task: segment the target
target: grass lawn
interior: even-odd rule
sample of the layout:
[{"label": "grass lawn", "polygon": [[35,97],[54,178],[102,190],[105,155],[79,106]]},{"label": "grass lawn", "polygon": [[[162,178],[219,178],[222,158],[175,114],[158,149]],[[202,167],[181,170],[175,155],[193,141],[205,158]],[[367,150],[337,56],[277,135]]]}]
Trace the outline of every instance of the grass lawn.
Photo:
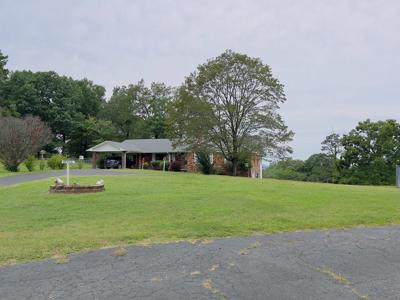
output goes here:
[{"label": "grass lawn", "polygon": [[[63,255],[76,251],[123,243],[158,242],[186,239],[198,239],[251,234],[255,232],[272,232],[320,228],[391,224],[400,223],[400,191],[394,187],[370,187],[337,185],[271,180],[267,179],[259,180],[221,176],[207,176],[194,174],[174,173],[146,172],[142,175],[126,175],[105,177],[107,191],[97,194],[65,195],[48,194],[48,186],[54,180],[50,179],[13,186],[0,188],[0,263],[4,264],[13,260],[22,261],[50,257],[56,254]],[[72,181],[82,183],[94,183],[99,177],[75,177]]]}]

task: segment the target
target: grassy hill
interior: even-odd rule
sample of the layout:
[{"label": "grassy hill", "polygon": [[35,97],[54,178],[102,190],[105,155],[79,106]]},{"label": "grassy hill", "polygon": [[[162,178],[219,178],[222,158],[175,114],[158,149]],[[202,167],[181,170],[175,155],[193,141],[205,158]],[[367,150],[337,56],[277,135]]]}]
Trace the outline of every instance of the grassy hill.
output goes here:
[{"label": "grassy hill", "polygon": [[[143,174],[105,177],[106,192],[97,194],[67,195],[48,194],[48,186],[54,180],[50,179],[9,187],[0,188],[0,263],[6,263],[13,260],[22,261],[67,254],[75,251],[125,243],[158,242],[186,239],[199,239],[251,234],[255,232],[271,232],[334,227],[345,227],[361,225],[379,225],[400,223],[400,190],[393,187],[349,186],[272,180],[268,179],[260,180],[244,178],[177,173],[143,172]],[[99,177],[74,177],[71,182],[86,183],[94,183]]]}]

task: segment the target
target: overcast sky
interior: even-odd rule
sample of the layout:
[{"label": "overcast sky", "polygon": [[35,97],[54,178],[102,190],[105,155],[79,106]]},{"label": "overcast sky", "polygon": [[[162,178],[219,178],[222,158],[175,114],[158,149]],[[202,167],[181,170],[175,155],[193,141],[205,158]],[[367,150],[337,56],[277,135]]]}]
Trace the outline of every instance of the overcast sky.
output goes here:
[{"label": "overcast sky", "polygon": [[52,70],[77,79],[85,77],[106,87],[108,96],[114,86],[134,83],[143,78],[146,82],[161,81],[171,85],[179,85],[190,72],[194,71],[197,65],[229,49],[260,58],[272,68],[273,73],[285,86],[287,101],[282,107],[282,114],[288,125],[296,134],[293,143],[294,157],[303,159],[320,150],[320,141],[333,131],[340,133],[348,132],[361,120],[369,118],[374,120],[392,118],[400,120],[400,0],[372,1],[363,0],[307,1],[217,1],[128,1],[50,1],[30,1],[0,0],[0,50],[9,56],[8,69]]}]

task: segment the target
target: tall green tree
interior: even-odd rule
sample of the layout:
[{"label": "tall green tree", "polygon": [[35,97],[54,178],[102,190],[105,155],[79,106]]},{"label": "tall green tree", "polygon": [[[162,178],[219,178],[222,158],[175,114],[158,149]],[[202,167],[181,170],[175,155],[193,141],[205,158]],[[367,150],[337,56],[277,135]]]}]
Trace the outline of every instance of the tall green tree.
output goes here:
[{"label": "tall green tree", "polygon": [[143,119],[145,123],[146,130],[151,138],[165,138],[167,133],[166,116],[166,111],[168,103],[172,102],[173,96],[173,92],[172,88],[167,86],[163,83],[159,83],[153,82],[149,88],[144,87],[144,82],[142,79],[139,84],[143,93],[137,97],[138,108],[139,114]]},{"label": "tall green tree", "polygon": [[396,164],[400,164],[400,124],[394,120],[379,121],[375,122],[367,120],[359,123],[352,131],[342,137],[342,142],[344,149],[340,163],[341,178],[341,182],[355,184],[371,184],[376,185],[395,184],[395,168]]},{"label": "tall green tree", "polygon": [[328,183],[333,182],[334,178],[333,175],[334,171],[334,167],[335,161],[333,157],[324,153],[312,154],[305,162],[304,165],[304,172],[308,181],[317,182],[323,182]]},{"label": "tall green tree", "polygon": [[172,135],[181,143],[193,149],[204,149],[221,152],[227,160],[232,163],[232,175],[236,175],[240,154],[244,152],[257,152],[261,155],[269,154],[283,157],[291,150],[286,143],[291,140],[293,134],[287,127],[278,112],[280,104],[286,101],[283,86],[272,74],[270,67],[258,59],[229,50],[199,66],[196,71],[189,75],[178,93],[177,99],[170,107],[169,115]]},{"label": "tall green tree", "polygon": [[44,72],[16,71],[11,73],[3,85],[2,92],[2,101],[1,106],[10,111],[14,111],[20,117],[28,115],[38,116],[49,125],[55,136],[54,145],[64,148],[72,135],[79,133],[80,125],[85,119],[97,115],[104,102],[104,97],[105,89],[85,79],[80,81],[69,77],[61,76],[54,72]]},{"label": "tall green tree", "polygon": [[8,60],[8,56],[4,55],[0,49],[0,82],[4,81],[6,79],[9,72],[9,70],[5,67],[7,63]]},{"label": "tall green tree", "polygon": [[138,115],[138,111],[136,103],[134,101],[136,91],[135,90],[136,88],[131,85],[127,87],[123,86],[114,88],[113,93],[109,101],[105,105],[104,109],[101,115],[105,120],[109,120],[116,127],[118,135],[118,139],[127,139],[131,138],[138,137],[139,131],[138,129],[144,126],[139,122],[141,121]]},{"label": "tall green tree", "polygon": [[322,146],[321,149],[323,152],[331,156],[336,159],[339,157],[342,152],[342,146],[341,139],[340,135],[336,133],[329,134],[321,143]]},{"label": "tall green tree", "polygon": [[338,167],[339,163],[339,158],[343,150],[343,147],[340,135],[336,133],[333,133],[329,135],[321,142],[322,148],[321,146],[321,151],[326,154],[330,157],[332,161],[331,166],[332,164],[332,172],[331,170],[332,177],[331,182],[336,183],[339,179],[340,176]]},{"label": "tall green tree", "polygon": [[117,135],[117,131],[111,121],[104,120],[93,117],[89,117],[76,125],[76,130],[73,131],[68,142],[66,146],[69,154],[75,156],[84,155],[87,149],[106,140],[113,140]]},{"label": "tall green tree", "polygon": [[105,104],[104,118],[111,121],[118,128],[121,138],[125,139],[130,138],[166,138],[166,107],[173,97],[172,88],[167,86],[163,83],[152,83],[150,87],[146,87],[144,80],[140,80],[137,84],[132,84],[126,87],[124,86],[115,88],[109,102]]},{"label": "tall green tree", "polygon": [[15,107],[12,107],[5,98],[3,90],[4,88],[4,84],[7,78],[8,78],[9,70],[5,68],[8,60],[8,56],[4,55],[3,54],[0,49],[0,117],[3,116],[13,116],[17,115],[15,109]]}]

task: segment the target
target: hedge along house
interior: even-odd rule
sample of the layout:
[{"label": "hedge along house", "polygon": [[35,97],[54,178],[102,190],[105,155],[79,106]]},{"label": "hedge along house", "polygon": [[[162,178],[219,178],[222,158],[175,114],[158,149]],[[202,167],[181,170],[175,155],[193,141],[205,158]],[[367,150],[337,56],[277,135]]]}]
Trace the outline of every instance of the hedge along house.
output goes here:
[{"label": "hedge along house", "polygon": [[[172,141],[168,139],[132,139],[121,142],[105,141],[87,150],[88,152],[92,152],[92,167],[96,168],[98,160],[102,154],[120,156],[122,168],[135,168],[140,169],[154,161],[161,160],[166,160],[170,162],[177,161],[181,163],[183,170],[191,172],[197,172],[198,168],[195,153],[186,151],[184,147],[174,147]],[[262,162],[261,157],[257,155],[253,155],[251,159],[251,167],[248,173],[241,175],[257,178],[262,178]],[[213,164],[216,169],[224,169],[225,161],[224,157],[220,154],[216,153],[210,156]]]}]

